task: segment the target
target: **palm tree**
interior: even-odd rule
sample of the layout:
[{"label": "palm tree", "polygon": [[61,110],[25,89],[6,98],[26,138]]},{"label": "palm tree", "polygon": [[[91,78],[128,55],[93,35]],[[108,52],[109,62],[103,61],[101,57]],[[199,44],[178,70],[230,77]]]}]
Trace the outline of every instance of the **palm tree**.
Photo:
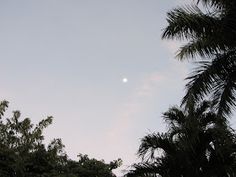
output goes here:
[{"label": "palm tree", "polygon": [[[236,96],[236,0],[198,0],[196,5],[176,8],[167,14],[167,19],[168,25],[164,30],[162,37],[164,39],[175,39],[189,41],[180,48],[176,56],[181,60],[188,58],[194,58],[197,56],[201,56],[202,61],[198,62],[198,66],[192,74],[186,79],[189,80],[187,87],[187,92],[181,103],[187,108],[199,101],[210,95],[214,101],[216,110],[218,110],[218,115],[226,117],[231,114],[231,108],[235,106]],[[201,1],[205,8],[203,12],[197,5]],[[209,60],[205,60],[206,57]]]},{"label": "palm tree", "polygon": [[234,177],[236,174],[236,146],[235,135],[228,125],[226,119],[223,119],[215,114],[210,102],[203,102],[195,107],[190,113],[175,107],[170,108],[164,115],[164,119],[168,124],[169,127],[167,132],[162,134],[156,133],[147,135],[141,140],[141,144],[138,151],[138,155],[142,158],[142,162],[133,165],[133,169],[126,175],[129,177],[135,177],[148,176],[159,177],[157,176],[166,177],[190,177],[188,176],[197,177],[201,176],[204,177]]}]

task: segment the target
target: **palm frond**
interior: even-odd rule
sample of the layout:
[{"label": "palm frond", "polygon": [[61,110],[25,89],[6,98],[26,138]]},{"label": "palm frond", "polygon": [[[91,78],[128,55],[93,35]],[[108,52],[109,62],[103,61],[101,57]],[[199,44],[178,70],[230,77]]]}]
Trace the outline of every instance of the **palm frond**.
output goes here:
[{"label": "palm frond", "polygon": [[157,163],[149,163],[145,162],[147,163],[141,163],[135,164],[131,167],[133,167],[133,170],[129,171],[129,173],[124,176],[128,177],[158,177],[158,174],[162,173],[161,172],[161,168],[159,164]]},{"label": "palm frond", "polygon": [[[226,115],[230,113],[230,109],[236,105],[234,103],[235,99],[235,95],[236,71],[236,51],[234,50],[226,53],[220,54],[215,57],[212,61],[204,61],[198,62],[199,66],[190,76],[186,78],[189,82],[186,86],[187,92],[182,101],[182,106],[188,107],[203,99],[207,95],[212,95],[214,101],[218,108],[222,107],[219,115]],[[214,92],[211,91],[214,90]]]},{"label": "palm frond", "polygon": [[232,0],[197,0],[197,3],[201,2],[203,5],[208,6],[214,7],[220,9],[224,9],[222,8],[229,7],[231,4],[232,6]]},{"label": "palm frond", "polygon": [[216,125],[219,126],[225,125],[227,122],[227,120],[225,119],[221,119],[223,118],[219,116],[215,116],[217,115],[213,112],[209,112],[203,116],[201,116],[199,122],[201,127],[205,127],[205,129],[212,127],[215,127]]},{"label": "palm frond", "polygon": [[183,124],[186,120],[186,117],[182,110],[181,110],[177,107],[171,107],[167,112],[163,113],[163,117],[166,122],[171,125],[175,124],[175,123],[179,124]]},{"label": "palm frond", "polygon": [[203,113],[207,111],[211,108],[212,103],[209,101],[203,100],[205,101],[203,101],[199,103],[195,106],[196,117],[198,117],[205,114]]},{"label": "palm frond", "polygon": [[208,15],[210,14],[205,14],[196,6],[185,6],[187,7],[183,7],[177,8],[167,13],[167,19],[168,25],[164,30],[163,34],[162,35],[162,39],[180,39],[178,40],[191,39],[197,37],[205,36],[213,34],[217,29],[218,31],[219,24],[219,20],[214,16]]},{"label": "palm frond", "polygon": [[232,111],[231,108],[236,106],[236,81],[235,77],[232,81],[233,76],[234,78],[236,74],[236,72],[235,72],[230,75],[229,76],[228,80],[225,81],[219,80],[216,81],[216,85],[214,89],[215,90],[212,97],[213,97],[213,100],[216,104],[216,108],[218,111],[218,115],[221,116],[226,117],[230,115],[231,115]]},{"label": "palm frond", "polygon": [[151,160],[155,158],[155,154],[157,151],[158,150],[162,150],[167,153],[174,153],[175,149],[173,143],[169,138],[168,134],[165,134],[153,133],[148,135],[146,135],[143,139],[142,137],[140,148],[139,146],[138,155],[143,159],[147,158],[145,159]]},{"label": "palm frond", "polygon": [[185,106],[189,107],[190,105],[194,104],[198,101],[204,98],[204,96],[208,93],[209,93],[212,88],[212,84],[213,84],[216,71],[216,68],[210,64],[212,63],[207,61],[201,61],[203,62],[198,62],[200,66],[194,70],[194,71],[190,76],[185,79],[187,80],[191,80],[187,83],[186,88],[187,92],[185,96],[183,97],[181,106]]},{"label": "palm frond", "polygon": [[177,53],[176,57],[181,60],[189,58],[195,58],[198,54],[198,56],[205,57],[205,56],[210,57],[217,53],[218,53],[224,49],[225,51],[225,46],[219,46],[219,43],[216,42],[216,40],[209,39],[209,36],[208,38],[202,37],[198,37],[200,38],[195,38],[195,39],[180,47]]}]

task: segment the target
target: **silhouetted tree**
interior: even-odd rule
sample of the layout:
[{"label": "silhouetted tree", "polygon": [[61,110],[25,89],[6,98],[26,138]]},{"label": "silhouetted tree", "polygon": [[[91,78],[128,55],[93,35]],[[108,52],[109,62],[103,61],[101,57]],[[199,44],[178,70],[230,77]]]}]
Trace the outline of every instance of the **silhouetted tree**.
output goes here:
[{"label": "silhouetted tree", "polygon": [[[202,61],[198,62],[198,66],[194,71],[187,79],[189,81],[186,87],[187,88],[187,92],[181,103],[187,108],[198,102],[205,98],[205,96],[211,96],[218,115],[226,117],[231,114],[231,108],[235,106],[236,98],[236,0],[198,0],[197,4],[189,6],[175,8],[167,14],[167,20],[168,24],[163,33],[162,38],[167,39],[175,39],[187,41],[187,44],[183,45],[179,50],[177,56],[181,60],[186,58],[189,59],[193,58],[197,55],[201,56]],[[203,5],[203,11],[197,6],[201,1]]]},{"label": "silhouetted tree", "polygon": [[3,100],[0,104],[0,176],[3,177],[87,177],[91,176],[102,177],[114,177],[112,170],[120,166],[122,161],[119,159],[107,164],[105,162],[94,159],[89,159],[87,155],[79,155],[79,161],[70,160],[64,150],[64,146],[62,143],[61,139],[54,139],[46,146],[43,142],[44,138],[43,134],[43,130],[49,126],[52,122],[52,116],[40,121],[35,127],[31,122],[30,118],[26,118],[20,121],[20,111],[14,111],[12,118],[3,119],[4,114],[8,106],[8,102]]},{"label": "silhouetted tree", "polygon": [[226,120],[216,114],[212,108],[210,102],[203,102],[190,111],[187,112],[177,107],[170,108],[164,115],[164,119],[167,123],[169,127],[167,133],[154,133],[146,135],[142,140],[137,154],[142,158],[142,162],[133,165],[133,169],[126,175],[129,177],[153,176],[170,177],[190,177],[188,176],[197,177],[234,177],[236,174],[236,137],[234,132],[228,125]]}]

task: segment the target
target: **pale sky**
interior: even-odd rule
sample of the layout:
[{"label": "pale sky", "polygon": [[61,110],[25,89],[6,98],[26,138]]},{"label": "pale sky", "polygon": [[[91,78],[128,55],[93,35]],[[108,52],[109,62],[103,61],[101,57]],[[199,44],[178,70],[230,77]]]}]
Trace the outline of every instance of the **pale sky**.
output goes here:
[{"label": "pale sky", "polygon": [[[117,175],[137,160],[136,153],[142,137],[148,133],[155,131],[164,131],[166,126],[163,121],[161,115],[172,105],[179,104],[184,92],[184,79],[187,75],[188,71],[187,63],[180,62],[174,59],[174,53],[178,47],[178,43],[171,41],[162,41],[160,36],[165,24],[166,12],[180,4],[180,1],[171,0],[57,0],[0,0],[0,59],[1,63],[0,78],[1,83],[0,92],[0,98],[10,101],[9,113],[13,110],[21,110],[23,117],[30,117],[34,123],[50,115],[54,116],[54,122],[45,132],[46,142],[54,138],[61,138],[66,147],[65,149],[71,159],[76,159],[77,154],[82,153],[98,159],[103,159],[107,162],[119,158],[123,160],[123,166],[116,171]],[[122,78],[127,78],[128,82],[124,83]]]}]

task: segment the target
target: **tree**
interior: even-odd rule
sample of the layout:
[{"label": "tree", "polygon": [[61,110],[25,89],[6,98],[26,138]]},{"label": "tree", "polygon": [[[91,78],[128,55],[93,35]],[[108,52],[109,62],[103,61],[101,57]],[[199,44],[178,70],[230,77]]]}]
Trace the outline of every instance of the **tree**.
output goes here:
[{"label": "tree", "polygon": [[44,138],[43,134],[43,130],[49,126],[52,122],[52,117],[49,117],[41,121],[35,126],[30,122],[32,121],[28,118],[21,120],[19,111],[14,111],[12,117],[7,119],[3,118],[5,112],[8,107],[8,102],[3,100],[0,104],[0,176],[3,177],[85,177],[89,176],[106,177],[115,177],[112,171],[120,166],[122,161],[119,159],[106,164],[103,160],[89,159],[87,155],[79,155],[79,161],[76,161],[69,159],[64,149],[64,146],[61,139],[53,139],[47,146],[43,142]]},{"label": "tree", "polygon": [[[167,14],[167,19],[168,25],[165,29],[162,36],[163,39],[175,39],[188,41],[189,42],[180,48],[177,57],[181,60],[187,58],[194,58],[197,54],[204,60],[198,62],[198,66],[192,74],[187,79],[189,82],[186,87],[188,91],[182,101],[183,105],[188,108],[199,101],[204,99],[207,96],[211,95],[214,103],[215,103],[215,108],[220,116],[226,117],[231,114],[231,108],[236,106],[235,101],[236,103],[236,1],[232,0],[198,0],[197,3],[202,2],[205,8],[203,12],[197,5],[176,8]],[[206,57],[209,60],[205,60]]]},{"label": "tree", "polygon": [[141,144],[138,151],[138,155],[142,158],[142,162],[133,165],[133,169],[126,175],[129,177],[151,176],[155,177],[159,176],[164,177],[187,177],[191,176],[196,177],[202,176],[203,177],[234,177],[236,174],[236,137],[234,132],[228,125],[226,120],[219,116],[212,110],[211,103],[206,102],[196,105],[190,113],[177,107],[172,107],[164,114],[164,118],[169,127],[167,133],[154,133],[146,135],[141,141]]},{"label": "tree", "polygon": [[66,161],[67,157],[63,150],[64,146],[59,139],[54,139],[46,148],[43,143],[44,137],[42,133],[45,128],[49,126],[52,122],[52,116],[40,121],[35,127],[31,122],[30,118],[26,118],[21,121],[19,116],[21,115],[19,111],[14,111],[12,118],[7,118],[4,122],[3,118],[4,114],[8,105],[8,101],[4,101],[0,103],[0,148],[0,164],[5,164],[0,167],[1,174],[3,174],[9,177],[14,177],[43,176],[51,176],[52,172],[65,161]]},{"label": "tree", "polygon": [[68,161],[67,165],[66,166],[66,170],[67,170],[66,174],[72,174],[79,177],[89,177],[93,176],[100,177],[115,177],[115,176],[112,172],[112,170],[118,168],[122,163],[121,159],[115,160],[107,164],[102,160],[97,160],[93,158],[91,159],[87,156],[89,155],[78,154],[79,160],[77,161],[71,161],[73,160]]}]

